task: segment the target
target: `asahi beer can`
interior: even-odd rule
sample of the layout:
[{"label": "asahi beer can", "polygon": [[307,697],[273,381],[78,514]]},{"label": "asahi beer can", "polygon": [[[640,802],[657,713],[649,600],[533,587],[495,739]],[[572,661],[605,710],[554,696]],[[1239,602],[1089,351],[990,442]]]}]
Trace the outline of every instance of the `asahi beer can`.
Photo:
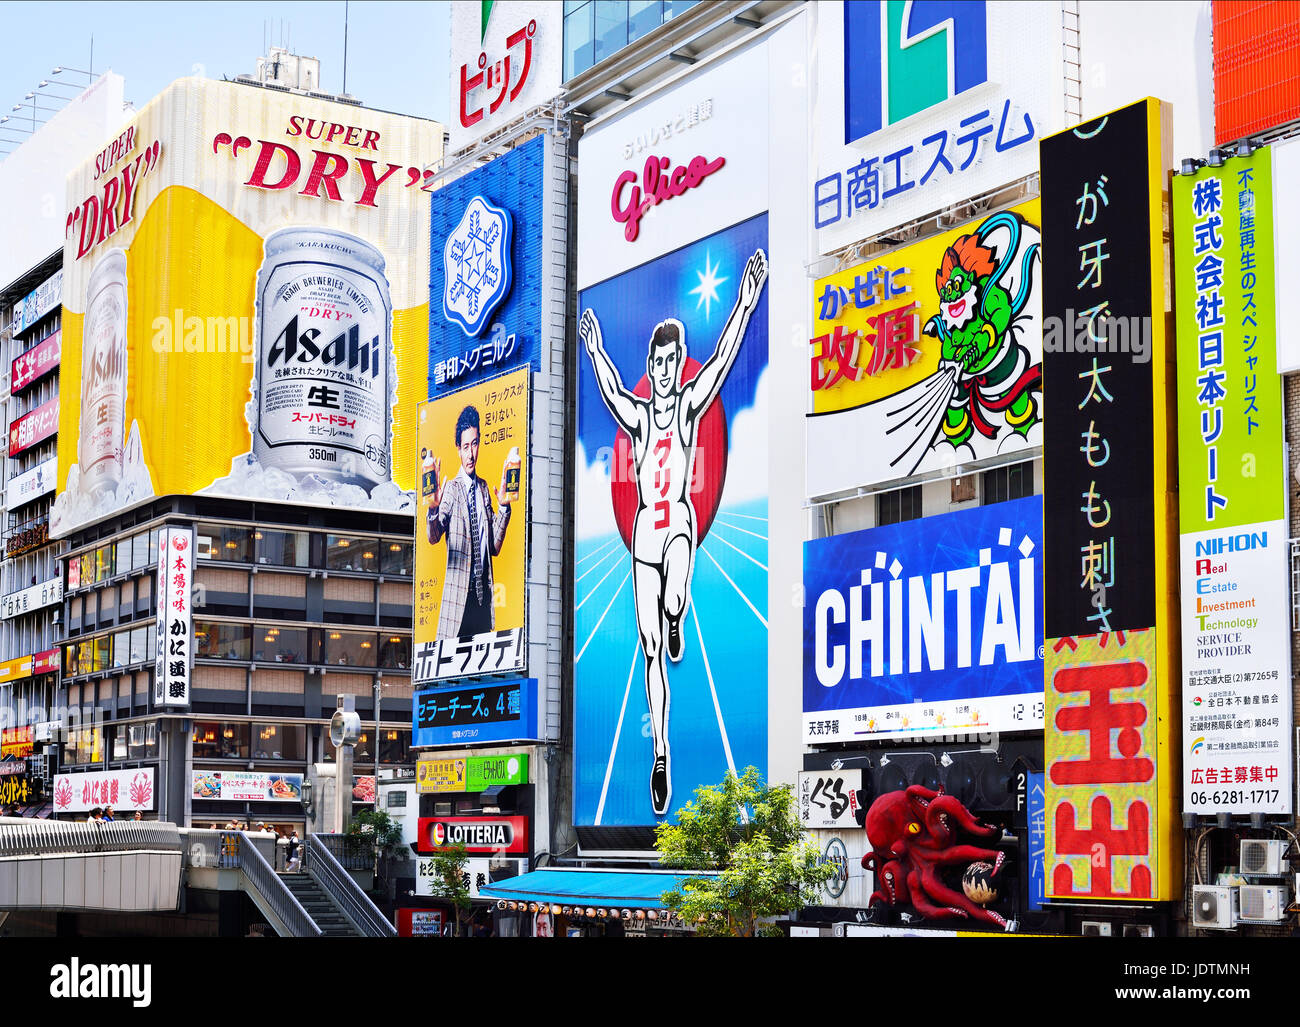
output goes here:
[{"label": "asahi beer can", "polygon": [[88,283],[81,369],[81,400],[78,445],[78,460],[81,488],[87,492],[102,495],[115,492],[123,473],[127,356],[127,294],[126,255],[122,249],[113,249],[103,255],[92,270]]},{"label": "asahi beer can", "polygon": [[274,233],[265,240],[265,256],[256,284],[258,354],[254,384],[253,454],[264,468],[278,468],[300,478],[311,473],[330,481],[370,488],[391,480],[390,447],[392,394],[395,388],[391,328],[391,303],[384,258],[374,246],[352,235],[326,228],[289,228]]}]

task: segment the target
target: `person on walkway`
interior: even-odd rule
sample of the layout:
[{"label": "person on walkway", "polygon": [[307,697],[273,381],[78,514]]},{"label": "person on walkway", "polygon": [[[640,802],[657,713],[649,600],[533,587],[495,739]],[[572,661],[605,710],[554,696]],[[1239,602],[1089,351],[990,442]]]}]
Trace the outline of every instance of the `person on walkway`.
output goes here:
[{"label": "person on walkway", "polygon": [[298,872],[301,867],[301,844],[295,827],[292,832],[289,839],[288,857],[288,862],[286,866],[286,870],[292,872]]}]

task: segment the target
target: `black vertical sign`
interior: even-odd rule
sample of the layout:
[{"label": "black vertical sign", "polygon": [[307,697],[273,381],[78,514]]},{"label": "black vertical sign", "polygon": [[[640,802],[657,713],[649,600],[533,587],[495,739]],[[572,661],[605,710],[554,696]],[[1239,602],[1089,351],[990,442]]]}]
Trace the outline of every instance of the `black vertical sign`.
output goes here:
[{"label": "black vertical sign", "polygon": [[1151,248],[1163,240],[1151,238],[1152,205],[1161,201],[1151,188],[1152,125],[1159,125],[1159,102],[1148,99],[1041,141],[1044,350],[1043,377],[1049,412],[1044,420],[1045,638],[1153,627],[1156,619],[1154,441]]}]

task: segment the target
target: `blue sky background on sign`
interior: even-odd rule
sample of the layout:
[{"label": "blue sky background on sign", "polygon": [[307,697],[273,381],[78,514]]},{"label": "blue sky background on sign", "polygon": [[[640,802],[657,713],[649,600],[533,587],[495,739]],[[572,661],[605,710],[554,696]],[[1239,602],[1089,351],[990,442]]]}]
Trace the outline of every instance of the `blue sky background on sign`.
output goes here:
[{"label": "blue sky background on sign", "polygon": [[[804,710],[808,713],[926,701],[950,700],[1042,692],[1044,663],[1038,654],[1043,642],[1040,590],[1042,586],[1042,501],[1038,496],[805,542],[804,579],[806,590],[804,644]],[[849,588],[860,584],[862,570],[871,571],[873,582],[892,581],[888,567],[896,559],[901,566],[898,579],[904,583],[902,605],[908,607],[911,576],[923,576],[927,597],[932,596],[931,574],[975,566],[980,568],[980,584],[970,591],[971,667],[957,667],[957,592],[945,589],[943,641],[945,669],[932,672],[927,661],[916,672],[910,672],[910,623],[901,632],[904,672],[890,676],[888,587],[881,590],[887,608],[881,637],[886,641],[883,675],[872,679],[869,646],[863,646],[862,679],[849,678],[849,623],[831,624],[828,644],[845,646],[843,675],[839,684],[828,688],[818,680],[815,661],[816,605],[823,592],[834,588],[843,594],[847,613]],[[992,563],[1007,561],[1017,614],[1033,617],[1034,659],[1008,663],[1004,646],[995,647],[991,666],[978,665],[991,572],[982,567],[982,550],[988,550]],[[1032,542],[1035,594],[1027,612],[1019,589],[1022,539]],[[1001,529],[1010,529],[1008,545],[999,544]],[[870,614],[870,593],[863,600],[863,616]],[[882,569],[876,570],[877,553],[885,553]]]},{"label": "blue sky background on sign", "polygon": [[[767,500],[766,447],[767,291],[765,287],[720,397],[728,422],[728,470],[717,517],[696,554],[692,583],[692,608],[682,624],[684,651],[681,663],[669,664],[672,797],[668,819],[692,796],[697,786],[719,782],[730,763],[738,772],[750,763],[767,772]],[[614,526],[607,470],[585,456],[613,446],[617,430],[594,385],[586,352],[579,358],[579,507],[600,508],[596,519],[580,509],[575,555],[575,822],[580,825],[646,825],[655,823],[648,786],[653,755],[644,685],[644,662],[637,635],[629,554]],[[685,326],[687,354],[703,362],[711,353],[736,300],[741,271],[755,250],[768,247],[766,213],[686,246],[582,292],[577,309],[593,308],[601,324],[605,347],[629,391],[644,376],[648,342],[656,323],[676,316]],[[717,281],[716,294],[696,292],[709,279]],[[609,530],[589,527],[604,520]]]},{"label": "blue sky background on sign", "polygon": [[[470,385],[500,372],[528,364],[538,370],[543,264],[542,258],[543,170],[545,139],[539,136],[479,169],[434,191],[431,203],[430,306],[430,344],[428,394],[430,398]],[[509,212],[513,220],[511,255],[514,283],[481,332],[472,338],[442,311],[445,284],[444,249],[447,236],[457,228],[472,197],[479,195]],[[503,361],[493,347],[494,326],[501,324],[505,335],[516,334],[514,348]],[[455,377],[437,381],[437,365],[452,358],[460,362]],[[461,364],[473,364],[473,370],[460,373]]]}]

